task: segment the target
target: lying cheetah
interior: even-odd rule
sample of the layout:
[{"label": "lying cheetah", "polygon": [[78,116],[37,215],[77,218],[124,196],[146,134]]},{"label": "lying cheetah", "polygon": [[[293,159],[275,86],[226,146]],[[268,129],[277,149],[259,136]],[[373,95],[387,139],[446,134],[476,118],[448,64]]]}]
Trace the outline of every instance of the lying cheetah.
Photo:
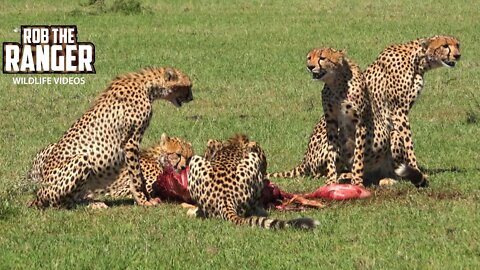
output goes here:
[{"label": "lying cheetah", "polygon": [[[140,151],[140,166],[144,176],[146,191],[153,198],[158,197],[153,188],[153,184],[161,174],[165,165],[169,164],[172,165],[177,172],[185,169],[193,154],[192,144],[176,137],[169,137],[163,132],[159,145]],[[91,191],[98,195],[102,194],[114,198],[126,198],[131,197],[130,184],[130,180],[127,169],[123,168],[118,176],[118,178],[105,189]]]},{"label": "lying cheetah", "polygon": [[150,201],[144,185],[143,176],[139,162],[139,145],[152,116],[152,102],[157,99],[166,99],[178,107],[193,99],[191,90],[192,84],[187,75],[175,68],[148,68],[136,73],[132,73],[117,77],[97,99],[92,107],[69,128],[58,142],[49,146],[38,154],[34,162],[31,175],[32,179],[42,184],[36,195],[36,199],[29,204],[37,207],[60,206],[72,206],[83,199],[85,186],[90,188],[94,186],[105,187],[116,179],[124,164],[129,175],[131,192],[138,205],[154,205],[156,201]]},{"label": "lying cheetah", "polygon": [[247,225],[268,228],[284,228],[289,227],[310,229],[316,226],[318,222],[308,218],[303,218],[286,221],[282,221],[265,217],[266,211],[261,205],[260,198],[264,185],[264,178],[266,174],[267,161],[263,151],[257,143],[249,140],[245,135],[238,135],[223,143],[213,140],[209,141],[208,148],[204,157],[196,156],[192,157],[188,179],[188,190],[197,207],[189,210],[189,215],[200,217],[220,217],[239,225]]}]

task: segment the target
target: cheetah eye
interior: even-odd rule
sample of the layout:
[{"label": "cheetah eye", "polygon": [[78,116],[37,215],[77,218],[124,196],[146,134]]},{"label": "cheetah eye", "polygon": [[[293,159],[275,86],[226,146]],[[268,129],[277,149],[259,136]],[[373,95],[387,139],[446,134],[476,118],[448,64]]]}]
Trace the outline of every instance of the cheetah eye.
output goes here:
[{"label": "cheetah eye", "polygon": [[181,155],[177,153],[171,153],[170,155],[169,153],[169,158],[172,159],[176,159],[180,157]]},{"label": "cheetah eye", "polygon": [[442,45],[443,48],[448,48],[450,46],[447,44]]},{"label": "cheetah eye", "polygon": [[307,56],[307,60],[310,61],[311,60],[311,56]]},{"label": "cheetah eye", "polygon": [[326,59],[325,57],[321,56],[320,55],[319,60],[321,60],[322,61]]}]

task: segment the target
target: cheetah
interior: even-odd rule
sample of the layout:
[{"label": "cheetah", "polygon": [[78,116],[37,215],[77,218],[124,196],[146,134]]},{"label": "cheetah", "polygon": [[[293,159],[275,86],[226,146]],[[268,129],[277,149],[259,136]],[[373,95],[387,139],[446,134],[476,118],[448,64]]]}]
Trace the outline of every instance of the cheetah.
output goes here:
[{"label": "cheetah", "polygon": [[52,150],[57,145],[54,143],[48,145],[39,151],[35,156],[33,160],[32,165],[28,173],[27,178],[28,179],[33,182],[37,184],[41,184],[43,181],[43,165],[50,154]]},{"label": "cheetah", "polygon": [[411,41],[404,44],[397,44],[387,47],[365,71],[365,75],[368,87],[372,97],[380,104],[386,104],[387,112],[393,127],[391,133],[391,143],[393,158],[398,163],[403,163],[413,168],[418,169],[417,161],[413,147],[412,133],[408,114],[423,89],[425,72],[442,66],[453,68],[460,57],[460,46],[459,42],[455,37],[447,36],[435,36],[428,38],[422,38]]},{"label": "cheetah", "polygon": [[326,125],[327,143],[327,184],[333,183],[337,183],[337,175],[336,160],[337,156],[344,157],[343,153],[340,153],[340,148],[345,148],[340,142],[341,140],[346,142],[349,138],[353,139],[354,148],[351,180],[353,184],[359,185],[363,183],[364,155],[366,144],[366,136],[367,132],[365,119],[367,115],[368,102],[366,84],[362,73],[359,67],[346,57],[345,53],[331,48],[319,48],[311,51],[307,56],[308,63],[307,67],[312,74],[314,80],[322,81],[325,83],[322,93],[322,103]]},{"label": "cheetah", "polygon": [[[328,48],[312,50],[307,56],[307,68],[311,73],[314,80],[320,80],[326,82],[322,94],[322,100],[325,114],[316,125],[310,139],[307,151],[301,164],[289,171],[270,174],[266,177],[286,177],[309,176],[318,177],[327,176],[327,184],[350,179],[353,184],[363,185],[363,180],[368,179],[369,184],[384,181],[390,182],[399,177],[410,179],[415,185],[422,181],[422,177],[417,170],[401,163],[396,164],[392,159],[390,151],[390,132],[391,128],[384,106],[371,99],[365,79],[359,67],[351,61],[347,59],[344,53]],[[339,176],[335,175],[340,172],[344,172]]]},{"label": "cheetah", "polygon": [[83,200],[84,193],[84,187],[94,188],[107,186],[117,178],[124,164],[129,176],[131,193],[137,204],[146,206],[155,205],[157,201],[151,200],[145,189],[142,172],[139,161],[139,145],[152,116],[152,102],[157,99],[164,99],[169,101],[177,107],[181,107],[183,103],[193,101],[192,90],[192,83],[188,76],[179,70],[171,67],[149,68],[117,77],[96,100],[93,106],[78,119],[64,134],[59,141],[47,147],[37,155],[30,175],[34,181],[42,183],[35,198],[29,205],[39,207],[72,207]]},{"label": "cheetah", "polygon": [[[164,166],[168,165],[172,165],[177,172],[185,169],[193,154],[193,149],[191,143],[185,141],[177,137],[169,137],[164,132],[161,136],[160,143],[153,147],[140,151],[139,160],[145,183],[144,183],[147,193],[152,198],[159,198],[159,194],[156,194],[153,185],[157,178],[163,171]],[[117,178],[105,188],[100,186],[95,183],[90,187],[88,182],[83,189],[84,195],[78,196],[89,200],[99,196],[107,196],[115,199],[120,198],[131,198],[130,184],[130,180],[127,169],[123,166]],[[34,163],[30,172],[29,179],[40,185],[42,180],[40,177],[43,161],[41,158],[48,155],[54,144],[50,144],[46,148],[39,152],[34,159]],[[92,208],[109,208],[105,203],[97,202],[91,204]]]},{"label": "cheetah", "polygon": [[188,177],[188,190],[197,207],[188,211],[189,215],[197,217],[219,217],[238,225],[249,225],[253,227],[280,229],[289,227],[311,229],[318,225],[318,221],[308,218],[302,218],[286,221],[267,218],[265,210],[261,204],[260,198],[264,185],[267,163],[265,155],[262,149],[255,141],[250,141],[246,135],[237,135],[224,142],[213,140],[208,141],[207,151],[204,156],[193,156],[189,164],[190,169]]},{"label": "cheetah", "polygon": [[[144,183],[147,193],[152,198],[156,198],[160,196],[154,190],[153,185],[157,178],[163,171],[165,165],[171,165],[178,172],[185,169],[194,153],[191,143],[185,141],[177,137],[169,137],[164,132],[161,136],[160,143],[153,147],[140,151],[139,162],[144,177],[145,183]],[[131,198],[130,181],[127,168],[123,167],[118,176],[113,182],[104,189],[95,190],[91,189],[87,186],[84,190],[88,190],[95,195],[103,195],[114,198]]]}]

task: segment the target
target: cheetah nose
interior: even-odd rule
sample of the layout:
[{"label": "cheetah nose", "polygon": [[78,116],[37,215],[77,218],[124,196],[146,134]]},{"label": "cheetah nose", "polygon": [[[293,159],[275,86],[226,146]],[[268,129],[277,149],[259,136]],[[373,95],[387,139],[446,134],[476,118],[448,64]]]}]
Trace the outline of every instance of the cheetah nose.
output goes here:
[{"label": "cheetah nose", "polygon": [[310,72],[314,70],[313,69],[316,67],[313,65],[307,65],[307,68]]},{"label": "cheetah nose", "polygon": [[459,60],[461,56],[460,54],[455,54],[454,57],[456,60]]}]

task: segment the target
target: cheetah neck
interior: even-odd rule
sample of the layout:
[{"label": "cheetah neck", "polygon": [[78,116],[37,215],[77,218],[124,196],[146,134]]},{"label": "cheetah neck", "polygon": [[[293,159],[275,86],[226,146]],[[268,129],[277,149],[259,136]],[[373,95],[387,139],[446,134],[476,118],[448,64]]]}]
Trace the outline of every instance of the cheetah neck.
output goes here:
[{"label": "cheetah neck", "polygon": [[152,148],[144,150],[141,151],[140,156],[146,159],[154,160],[158,160],[160,157],[165,155],[168,154],[166,150],[162,148],[157,147],[153,147],[155,148]]},{"label": "cheetah neck", "polygon": [[414,63],[415,73],[422,76],[428,71],[434,68],[430,63],[430,61],[428,61],[428,57],[422,53],[418,53],[420,54],[417,54],[414,60]]},{"label": "cheetah neck", "polygon": [[172,90],[158,84],[152,83],[146,83],[145,88],[150,101],[153,101],[157,99],[166,99],[167,96],[171,94]]},{"label": "cheetah neck", "polygon": [[421,43],[420,45],[420,40],[416,40],[412,42],[412,43],[416,50],[414,50],[413,65],[415,70],[415,74],[421,75],[423,77],[424,73],[436,67],[433,65],[431,60],[426,53],[426,49],[422,47]]},{"label": "cheetah neck", "polygon": [[345,61],[344,64],[335,71],[332,76],[325,80],[325,84],[331,89],[347,89],[349,85],[349,81],[350,81],[354,78],[355,72],[352,72],[352,68],[356,67],[349,62]]}]

